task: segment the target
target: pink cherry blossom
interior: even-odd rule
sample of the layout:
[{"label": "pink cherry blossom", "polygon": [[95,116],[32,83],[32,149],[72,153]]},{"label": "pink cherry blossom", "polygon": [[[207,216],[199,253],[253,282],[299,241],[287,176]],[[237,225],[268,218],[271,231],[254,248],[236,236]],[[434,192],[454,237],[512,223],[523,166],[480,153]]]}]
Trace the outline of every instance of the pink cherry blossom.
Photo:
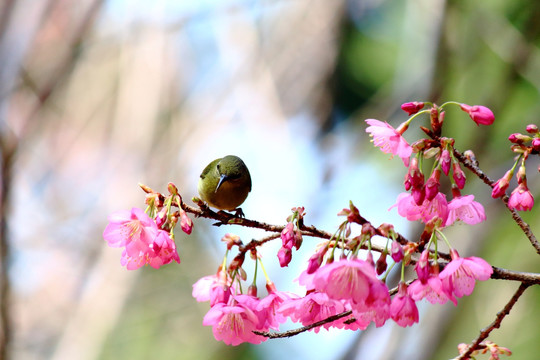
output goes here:
[{"label": "pink cherry blossom", "polygon": [[230,304],[218,303],[211,307],[207,314],[204,316],[203,325],[208,326],[212,326],[214,336],[218,341],[222,341],[226,344],[235,346],[245,342],[257,344],[267,340],[267,337],[254,334],[252,330],[259,330],[259,318],[246,302],[241,302],[234,300]]},{"label": "pink cherry blossom", "polygon": [[384,152],[401,157],[405,165],[408,166],[410,157],[412,153],[412,148],[402,136],[400,132],[387,123],[374,119],[367,119],[366,122],[369,126],[366,130],[373,139],[374,145],[380,148]]},{"label": "pink cherry blossom", "polygon": [[299,284],[305,287],[308,292],[314,290],[315,288],[313,281],[315,274],[316,273],[308,273],[307,270],[304,270],[295,281],[298,281]]},{"label": "pink cherry blossom", "polygon": [[338,300],[344,300],[359,304],[364,303],[369,294],[371,282],[378,282],[374,267],[363,260],[357,259],[350,260],[344,259],[323,266],[316,271],[313,281],[316,289],[327,294],[330,298]]},{"label": "pink cherry blossom", "polygon": [[230,285],[230,280],[228,277],[226,272],[222,271],[215,275],[206,276],[200,279],[193,285],[192,296],[199,302],[210,301],[211,306],[219,302],[227,303],[231,294]]},{"label": "pink cherry blossom", "polygon": [[153,242],[144,248],[137,248],[129,245],[134,245],[134,243],[128,244],[122,254],[121,263],[124,266],[129,270],[137,269],[145,265],[149,265],[157,269],[163,265],[167,264],[173,261],[180,263],[180,259],[177,252],[175,243],[167,232],[162,230],[158,230]]},{"label": "pink cherry blossom", "polygon": [[439,217],[443,223],[446,221],[448,214],[448,205],[445,194],[439,193],[430,201],[425,198],[421,206],[417,205],[411,194],[407,193],[402,193],[398,195],[397,203],[390,208],[397,206],[399,215],[406,218],[410,221],[422,220],[425,224],[435,217]]},{"label": "pink cherry blossom", "polygon": [[120,211],[109,216],[109,223],[104,231],[103,236],[111,247],[126,247],[122,253],[121,264],[129,270],[133,270],[148,264],[154,268],[158,268],[173,261],[180,263],[180,259],[174,242],[166,231],[159,229],[154,221],[145,213],[141,209],[133,208],[131,212],[125,211]]},{"label": "pink cherry blossom", "polygon": [[110,247],[126,247],[129,245],[134,251],[147,249],[149,245],[153,240],[158,230],[157,226],[153,220],[142,210],[138,208],[132,208],[131,211],[124,210],[113,213],[108,217],[109,223],[104,230],[103,237]]},{"label": "pink cherry blossom", "polygon": [[520,211],[530,211],[534,205],[534,199],[532,195],[525,182],[521,182],[518,186],[511,194],[508,203],[508,207]]},{"label": "pink cherry blossom", "polygon": [[[329,298],[327,294],[315,291],[308,293],[305,297],[298,299],[293,299],[285,300],[281,305],[278,311],[284,316],[290,317],[293,322],[299,322],[306,326],[325,319],[329,317],[343,312],[345,309],[344,305],[340,301]],[[343,320],[339,319],[331,323],[327,323],[321,326],[327,329],[334,325],[342,322]],[[320,327],[312,329],[315,333],[319,333]]]},{"label": "pink cherry blossom", "polygon": [[453,294],[457,297],[461,297],[465,295],[470,295],[474,289],[475,284],[475,280],[479,280],[483,281],[489,279],[493,271],[492,267],[483,259],[476,257],[461,258],[456,250],[452,249],[451,254],[452,259],[446,266],[439,276],[442,281],[443,288],[445,292]]},{"label": "pink cherry blossom", "polygon": [[472,120],[478,125],[482,124],[483,125],[490,125],[494,122],[495,118],[493,112],[488,108],[484,106],[478,105],[471,106],[466,104],[460,104],[462,110],[468,113]]},{"label": "pink cherry blossom", "polygon": [[486,218],[484,207],[479,203],[474,200],[474,195],[468,195],[464,196],[460,196],[453,199],[448,205],[448,217],[445,226],[448,226],[459,220],[471,225],[477,224],[484,221]]},{"label": "pink cherry blossom", "polygon": [[199,302],[210,301],[210,295],[213,288],[220,286],[220,283],[217,275],[210,275],[204,277],[200,279],[193,285],[192,296]]},{"label": "pink cherry blossom", "polygon": [[417,307],[414,300],[410,296],[407,291],[407,285],[404,283],[400,283],[399,286],[398,292],[392,300],[390,307],[390,311],[392,319],[400,326],[405,327],[410,326],[419,321],[419,315]]},{"label": "pink cherry blossom", "polygon": [[176,244],[167,232],[162,230],[159,230],[157,235],[152,244],[150,244],[151,252],[147,254],[148,258],[147,263],[151,266],[157,269],[161,266],[171,263],[173,261],[180,263],[180,259],[176,248]]},{"label": "pink cherry blossom", "polygon": [[390,316],[390,304],[391,302],[389,292],[386,284],[381,281],[375,281],[370,283],[369,293],[364,303],[350,303],[354,315],[357,320],[358,325],[361,329],[365,329],[369,324],[370,322],[374,322],[377,327],[382,326]]},{"label": "pink cherry blossom", "polygon": [[298,299],[299,297],[295,294],[287,292],[277,291],[271,291],[267,296],[260,300],[255,310],[266,312],[265,327],[267,327],[275,330],[279,330],[279,324],[286,322],[287,318],[283,314],[278,311],[280,307],[283,303],[292,299]]},{"label": "pink cherry blossom", "polygon": [[440,303],[438,304],[443,304],[450,300],[457,306],[457,301],[451,293],[447,293],[442,285],[442,281],[437,275],[428,277],[428,278],[424,284],[418,279],[414,281],[409,285],[408,290],[409,294],[413,300],[418,301],[424,298],[433,304]]}]

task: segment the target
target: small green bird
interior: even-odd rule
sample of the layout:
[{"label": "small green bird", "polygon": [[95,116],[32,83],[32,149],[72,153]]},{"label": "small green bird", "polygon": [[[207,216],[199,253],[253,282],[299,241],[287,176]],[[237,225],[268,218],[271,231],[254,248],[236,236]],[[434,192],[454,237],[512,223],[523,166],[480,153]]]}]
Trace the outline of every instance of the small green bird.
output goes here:
[{"label": "small green bird", "polygon": [[[201,198],[211,206],[221,210],[226,210],[230,211],[235,210],[244,202],[252,188],[251,177],[248,169],[244,163],[239,157],[233,155],[229,155],[222,158],[218,158],[207,165],[200,175],[200,179],[198,185],[198,191]],[[239,214],[243,214],[240,209]]]}]

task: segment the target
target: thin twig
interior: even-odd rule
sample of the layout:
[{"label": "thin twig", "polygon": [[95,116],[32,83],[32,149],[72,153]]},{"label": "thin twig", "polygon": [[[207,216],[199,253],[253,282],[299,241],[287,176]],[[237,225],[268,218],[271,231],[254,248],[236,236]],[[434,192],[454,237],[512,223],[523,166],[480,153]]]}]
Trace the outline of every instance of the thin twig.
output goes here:
[{"label": "thin twig", "polygon": [[469,359],[473,352],[479,348],[481,342],[486,339],[489,335],[495,328],[499,328],[501,324],[503,319],[508,315],[513,307],[524,292],[532,284],[523,282],[519,287],[515,293],[509,301],[501,311],[497,313],[495,320],[489,325],[486,328],[482,329],[479,335],[467,349],[463,354],[456,358],[456,360],[464,360]]},{"label": "thin twig", "polygon": [[[255,334],[267,337],[271,339],[280,338],[291,337],[310,330],[316,327],[321,326],[325,324],[330,323],[339,319],[352,315],[352,311],[349,310],[344,312],[330,316],[327,318],[319,321],[312,324],[308,325],[295,329],[282,332],[275,332],[253,331]],[[399,287],[395,287],[389,290],[389,295],[391,296],[397,293]],[[347,319],[344,323],[351,323],[357,320],[353,317],[354,318]],[[413,280],[412,280],[406,282],[408,286]]]},{"label": "thin twig", "polygon": [[291,337],[325,324],[335,321],[348,316],[352,314],[352,311],[347,311],[342,313],[331,316],[327,318],[306,326],[291,330],[282,332],[275,333],[259,331],[252,331],[258,335],[264,336],[271,339],[278,338],[282,338]]}]

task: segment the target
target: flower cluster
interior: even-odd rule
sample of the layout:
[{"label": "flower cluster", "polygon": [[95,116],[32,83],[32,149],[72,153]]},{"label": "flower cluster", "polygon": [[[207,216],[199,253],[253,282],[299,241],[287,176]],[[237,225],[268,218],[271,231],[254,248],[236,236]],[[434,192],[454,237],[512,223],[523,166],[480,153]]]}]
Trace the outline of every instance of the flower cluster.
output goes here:
[{"label": "flower cluster", "polygon": [[[254,279],[246,294],[242,293],[241,281],[246,279],[245,273],[241,268],[243,261],[237,255],[226,268],[226,258],[216,275],[203,277],[193,286],[193,296],[199,301],[210,301],[210,309],[204,318],[203,324],[212,327],[215,338],[233,346],[243,342],[260,343],[268,338],[260,334],[273,330],[278,330],[280,324],[289,319],[306,327],[321,321],[323,323],[310,329],[316,333],[323,329],[335,328],[353,330],[365,329],[372,323],[378,328],[391,319],[401,327],[411,326],[420,320],[416,302],[425,298],[432,303],[444,303],[449,300],[457,304],[456,298],[471,294],[477,280],[487,280],[492,273],[492,267],[485,261],[476,257],[461,258],[456,250],[451,250],[451,261],[440,271],[436,252],[428,251],[429,243],[416,264],[418,278],[407,286],[403,276],[393,297],[386,284],[386,278],[393,266],[388,267],[386,254],[390,251],[392,260],[402,263],[402,267],[411,263],[411,256],[418,244],[408,243],[403,246],[396,240],[398,236],[391,225],[385,223],[376,229],[361,217],[356,207],[351,202],[349,208],[343,209],[338,215],[346,216],[346,220],[341,224],[333,239],[322,242],[298,278],[299,284],[305,287],[305,295],[301,296],[290,293],[278,291],[265,272],[268,294],[262,298],[258,297]],[[387,237],[387,247],[375,263],[369,250],[364,259],[360,258],[360,250],[372,248],[371,240],[376,236]],[[237,237],[227,234],[228,252],[235,246],[242,247]],[[351,223],[362,225],[360,235],[351,238]],[[262,265],[261,259],[251,249],[251,258]],[[294,215],[298,208],[293,208]]]},{"label": "flower cluster", "polygon": [[[418,302],[424,299],[433,304],[457,303],[460,297],[471,295],[477,282],[491,278],[494,269],[484,260],[474,256],[462,258],[443,233],[446,228],[457,223],[473,225],[483,222],[486,218],[484,207],[471,195],[461,194],[466,184],[466,175],[461,166],[475,170],[454,147],[454,139],[443,137],[442,130],[445,119],[445,107],[457,105],[478,125],[491,125],[495,117],[488,107],[448,102],[440,106],[427,102],[409,102],[400,106],[410,117],[396,128],[385,122],[373,119],[366,120],[368,132],[376,146],[386,153],[399,156],[407,169],[403,184],[406,191],[399,195],[395,204],[398,214],[411,221],[424,222],[424,231],[416,242],[408,241],[396,232],[390,223],[375,227],[361,215],[352,202],[336,215],[345,217],[333,235],[304,225],[305,208],[294,207],[284,226],[272,226],[230,215],[223,220],[213,211],[209,217],[220,220],[220,224],[237,224],[262,228],[273,233],[263,241],[254,240],[245,245],[235,234],[225,234],[222,239],[226,246],[225,254],[216,274],[203,277],[193,285],[193,297],[200,302],[209,302],[210,308],[203,320],[203,325],[210,326],[216,339],[232,346],[247,342],[257,344],[267,340],[270,331],[279,331],[280,325],[288,320],[301,324],[311,331],[334,328],[352,330],[364,330],[372,323],[378,328],[390,320],[404,328],[419,322]],[[168,187],[169,195],[165,196],[141,184],[146,194],[146,211],[136,208],[111,214],[103,235],[110,247],[123,247],[121,264],[131,270],[147,265],[156,268],[180,259],[176,248],[174,229],[178,222],[186,234],[192,233],[193,223],[186,210],[200,217],[207,215],[208,207],[199,199],[200,212],[184,204],[175,185],[170,183]],[[326,239],[317,246],[298,278],[299,284],[305,288],[300,295],[278,290],[266,272],[258,248],[268,241],[280,238],[282,244],[276,256],[281,267],[286,267],[292,262],[293,248],[299,251],[305,235]],[[492,196],[498,198],[504,195],[515,172],[518,185],[508,199],[508,207],[517,210],[530,210],[534,202],[526,181],[525,164],[529,155],[540,153],[540,134],[536,126],[528,125],[528,135],[511,134],[512,150],[518,155],[513,167],[493,185]],[[420,127],[428,136],[409,144],[403,136],[414,119],[418,119],[421,114],[429,115],[430,128]],[[259,266],[265,275],[267,295],[260,298],[256,285]],[[244,263],[247,253],[256,265],[252,281],[248,286]],[[401,266],[401,279],[389,288],[387,278],[396,265]],[[496,358],[507,350],[487,341],[484,346]],[[405,279],[405,266],[414,266],[415,276],[411,279]],[[441,240],[446,244],[450,254],[439,253]],[[444,181],[450,185],[451,195],[442,191]],[[474,153],[468,151],[463,155],[474,163]],[[373,242],[374,238],[385,241],[386,246]],[[228,258],[234,250],[238,252],[233,259]],[[374,252],[380,253],[375,261]]]},{"label": "flower cluster", "polygon": [[496,199],[505,195],[515,171],[516,167],[520,164],[516,177],[518,185],[512,192],[508,201],[508,208],[520,211],[531,210],[534,204],[534,199],[527,185],[526,172],[526,162],[531,154],[539,155],[540,151],[540,133],[538,128],[535,124],[531,124],[526,127],[527,135],[516,133],[510,135],[509,140],[513,143],[512,147],[512,151],[518,155],[512,168],[506,172],[503,176],[493,184],[492,197]]},{"label": "flower cluster", "polygon": [[277,254],[279,261],[281,267],[287,267],[292,259],[292,250],[293,246],[297,251],[299,249],[302,243],[302,235],[299,229],[301,222],[302,224],[304,213],[304,207],[292,208],[293,214],[287,218],[287,224],[281,233],[282,246]]},{"label": "flower cluster", "polygon": [[180,263],[180,259],[176,247],[173,230],[180,217],[182,230],[188,234],[192,232],[193,222],[182,209],[172,212],[171,207],[174,201],[178,206],[182,201],[174,184],[169,184],[170,197],[165,197],[145,186],[141,186],[147,194],[146,202],[148,206],[148,212],[154,214],[153,218],[139,208],[133,208],[129,211],[124,210],[111,214],[108,219],[109,223],[104,230],[103,239],[112,247],[121,247],[125,248],[122,253],[121,264],[130,270],[137,269],[145,265],[149,265],[156,269],[173,261]]},{"label": "flower cluster", "polygon": [[430,261],[430,254],[428,250],[423,251],[415,267],[418,278],[409,287],[409,293],[416,302],[424,298],[434,305],[436,303],[443,304],[450,300],[457,306],[456,297],[460,297],[471,294],[474,288],[476,280],[488,280],[493,272],[492,267],[483,259],[476,257],[461,258],[456,250],[451,250],[451,260],[440,273],[439,270],[439,264],[436,260]]},{"label": "flower cluster", "polygon": [[[373,142],[384,152],[400,156],[408,169],[404,182],[406,192],[399,195],[396,204],[399,214],[411,221],[421,220],[425,223],[437,221],[440,228],[452,225],[458,220],[468,224],[478,224],[486,219],[483,206],[474,200],[474,195],[461,195],[461,191],[464,187],[466,182],[466,176],[454,154],[454,140],[440,136],[444,119],[443,106],[457,104],[464,111],[478,124],[488,125],[494,122],[493,113],[487,107],[477,105],[473,106],[451,102],[439,106],[432,104],[430,109],[420,111],[428,103],[420,102],[410,102],[402,105],[402,109],[413,116],[403,123],[395,130],[388,124],[372,119],[365,120],[370,125],[366,130],[373,138]],[[422,113],[429,113],[432,130],[422,129],[434,139],[421,139],[410,146],[402,135],[409,126],[412,120]],[[448,201],[446,195],[439,191],[441,185],[440,181],[442,173],[448,177],[452,185],[452,200]],[[435,158],[431,173],[426,179],[422,168],[425,159]],[[410,159],[411,154],[417,155]]]},{"label": "flower cluster", "polygon": [[180,262],[174,241],[167,232],[158,228],[154,220],[141,210],[142,209],[134,208],[130,211],[121,211],[114,213],[109,216],[109,223],[104,231],[103,236],[111,247],[125,247],[122,253],[121,264],[125,266],[130,270],[137,269],[147,264],[155,268],[157,268],[172,261]]}]

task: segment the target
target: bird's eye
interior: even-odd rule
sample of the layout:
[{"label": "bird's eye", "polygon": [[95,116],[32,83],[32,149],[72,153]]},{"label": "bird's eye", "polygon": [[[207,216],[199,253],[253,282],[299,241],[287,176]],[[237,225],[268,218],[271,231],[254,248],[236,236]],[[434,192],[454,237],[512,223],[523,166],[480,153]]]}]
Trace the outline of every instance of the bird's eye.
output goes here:
[{"label": "bird's eye", "polygon": [[217,168],[218,172],[221,172],[220,165],[221,164],[217,164]]}]

